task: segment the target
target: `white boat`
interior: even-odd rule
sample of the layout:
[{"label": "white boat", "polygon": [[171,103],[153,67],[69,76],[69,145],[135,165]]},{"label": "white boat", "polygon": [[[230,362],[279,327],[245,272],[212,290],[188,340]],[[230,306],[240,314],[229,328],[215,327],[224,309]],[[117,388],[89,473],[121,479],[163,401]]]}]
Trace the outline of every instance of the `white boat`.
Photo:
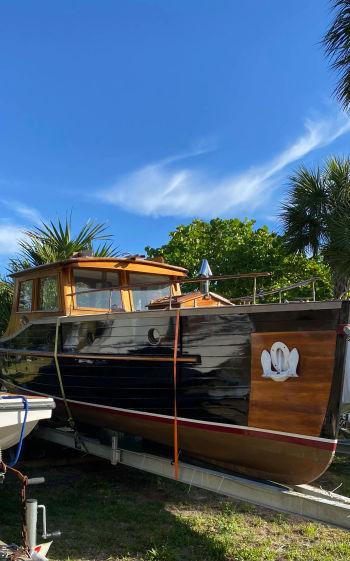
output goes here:
[{"label": "white boat", "polygon": [[53,398],[51,398],[11,394],[4,392],[0,392],[0,450],[4,450],[13,446],[30,433],[41,419],[49,419],[55,406]]}]

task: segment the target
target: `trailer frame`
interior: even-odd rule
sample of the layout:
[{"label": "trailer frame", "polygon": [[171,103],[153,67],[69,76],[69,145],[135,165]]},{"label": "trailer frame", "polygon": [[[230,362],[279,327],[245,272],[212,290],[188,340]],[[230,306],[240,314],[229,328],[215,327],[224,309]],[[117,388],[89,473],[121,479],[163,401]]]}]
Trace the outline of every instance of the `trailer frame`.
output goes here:
[{"label": "trailer frame", "polygon": [[[345,529],[350,529],[350,498],[309,485],[286,486],[268,481],[258,480],[205,467],[179,462],[178,467],[178,481],[188,485],[196,487],[277,511],[295,515]],[[116,432],[111,438],[111,446],[102,443],[98,440],[81,434],[77,435],[74,430],[66,427],[62,428],[56,428],[45,426],[39,426],[36,432],[37,437],[44,440],[107,460],[114,466],[123,465],[176,481],[173,459],[118,447],[119,436]]]}]

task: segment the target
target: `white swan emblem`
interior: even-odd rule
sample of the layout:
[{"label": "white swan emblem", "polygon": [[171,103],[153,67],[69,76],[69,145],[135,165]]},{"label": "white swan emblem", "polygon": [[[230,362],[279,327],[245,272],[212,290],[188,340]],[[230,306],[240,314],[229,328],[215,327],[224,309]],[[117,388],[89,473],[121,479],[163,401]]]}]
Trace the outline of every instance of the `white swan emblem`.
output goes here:
[{"label": "white swan emblem", "polygon": [[[291,377],[298,377],[296,371],[299,360],[299,354],[296,348],[294,348],[290,351],[285,343],[279,342],[275,342],[272,346],[270,352],[263,350],[261,357],[261,362],[263,370],[262,376],[265,378],[269,378],[273,380],[282,382]],[[274,371],[272,368],[273,365]]]}]

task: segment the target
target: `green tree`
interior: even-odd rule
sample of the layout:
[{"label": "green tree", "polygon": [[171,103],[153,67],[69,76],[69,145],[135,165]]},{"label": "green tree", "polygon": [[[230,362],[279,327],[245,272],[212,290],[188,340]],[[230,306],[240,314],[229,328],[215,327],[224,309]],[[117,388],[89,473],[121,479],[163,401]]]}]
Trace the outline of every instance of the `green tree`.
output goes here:
[{"label": "green tree", "polygon": [[348,109],[350,105],[350,0],[333,0],[332,4],[336,14],[334,19],[329,29],[325,35],[323,41],[326,49],[326,53],[332,62],[332,66],[337,72],[339,77],[335,93],[345,109]]},{"label": "green tree", "polygon": [[283,205],[280,218],[284,227],[286,244],[290,251],[306,254],[311,253],[315,257],[321,256],[331,269],[333,284],[333,293],[335,298],[342,298],[346,296],[349,289],[350,267],[350,251],[349,246],[350,224],[350,159],[331,158],[320,168],[313,170],[302,166],[290,177],[288,199]]},{"label": "green tree", "polygon": [[11,312],[13,295],[13,288],[12,283],[4,278],[0,278],[0,335],[6,330]]},{"label": "green tree", "polygon": [[[19,242],[20,251],[14,258],[10,259],[8,269],[10,273],[44,264],[68,259],[78,253],[88,252],[97,257],[113,257],[118,255],[118,249],[114,247],[111,241],[112,235],[108,233],[106,225],[89,220],[74,234],[72,230],[71,217],[62,222],[59,218],[56,222],[51,221],[42,223],[41,226],[23,232],[24,236]],[[13,292],[13,285],[10,278],[2,278],[0,284],[0,335],[6,329],[11,311]]]},{"label": "green tree", "polygon": [[[287,249],[282,236],[268,230],[266,226],[254,229],[255,220],[223,219],[216,218],[208,222],[197,219],[192,221],[189,225],[180,225],[170,235],[170,239],[168,243],[158,248],[145,247],[149,257],[163,256],[166,262],[188,268],[190,276],[197,276],[202,259],[207,258],[214,274],[231,274],[258,271],[272,272],[272,276],[264,278],[258,280],[258,290],[266,290],[283,286],[314,276],[321,277],[317,287],[317,299],[324,299],[329,298],[331,294],[330,272],[328,266],[324,264],[320,258],[309,258],[301,253],[290,254]],[[211,284],[211,289],[228,297],[237,297],[252,293],[252,280],[240,280],[238,281],[222,281]],[[300,297],[310,297],[310,287],[304,287],[288,293],[288,299]],[[186,288],[193,289],[193,285],[188,284]],[[267,300],[274,301],[276,297],[271,297]]]}]

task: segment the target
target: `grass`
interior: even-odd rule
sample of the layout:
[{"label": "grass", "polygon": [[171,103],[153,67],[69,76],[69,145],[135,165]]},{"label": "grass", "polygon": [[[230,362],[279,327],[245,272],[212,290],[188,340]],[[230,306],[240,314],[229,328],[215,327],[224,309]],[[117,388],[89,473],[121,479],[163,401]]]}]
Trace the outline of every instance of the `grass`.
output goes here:
[{"label": "grass", "polygon": [[[47,484],[30,489],[30,494],[48,506],[48,530],[62,530],[62,537],[55,540],[50,552],[50,559],[62,561],[276,561],[350,561],[350,533],[340,530],[221,497],[217,495],[120,466],[116,468],[103,461],[90,462],[87,458],[81,464],[24,469],[28,475],[45,475]],[[1,540],[19,542],[20,514],[16,492],[17,483],[9,474],[1,490],[0,519]],[[341,481],[344,485],[337,491],[350,496],[350,461],[340,457],[321,480],[322,487],[332,491]]]}]

